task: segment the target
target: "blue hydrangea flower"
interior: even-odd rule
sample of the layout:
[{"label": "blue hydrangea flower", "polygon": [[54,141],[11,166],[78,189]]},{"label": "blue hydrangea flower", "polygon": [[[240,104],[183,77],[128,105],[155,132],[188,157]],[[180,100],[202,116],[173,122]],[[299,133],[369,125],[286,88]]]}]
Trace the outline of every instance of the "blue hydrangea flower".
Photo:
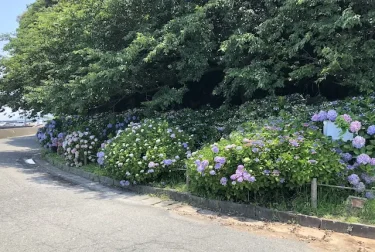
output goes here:
[{"label": "blue hydrangea flower", "polygon": [[334,110],[330,110],[327,112],[327,116],[328,120],[333,121],[335,121],[338,115],[336,111]]},{"label": "blue hydrangea flower", "polygon": [[350,174],[352,175],[348,176],[348,182],[353,185],[354,185],[354,186],[359,184],[360,180],[359,176],[356,174]]},{"label": "blue hydrangea flower", "polygon": [[168,166],[173,164],[173,161],[170,159],[166,159],[168,160],[163,160],[164,165]]},{"label": "blue hydrangea flower", "polygon": [[371,136],[375,134],[375,125],[370,125],[372,126],[369,126],[367,130],[367,134],[371,135]]},{"label": "blue hydrangea flower", "polygon": [[215,170],[210,170],[209,173],[211,175],[216,175],[216,174]]},{"label": "blue hydrangea flower", "polygon": [[357,158],[357,163],[365,165],[371,162],[371,158],[366,154],[360,154]]},{"label": "blue hydrangea flower", "polygon": [[226,159],[227,158],[223,157],[216,156],[214,159],[214,160],[216,163],[225,164],[226,160]]},{"label": "blue hydrangea flower", "polygon": [[360,192],[364,192],[366,188],[363,182],[359,182],[356,186],[355,184],[355,191]]},{"label": "blue hydrangea flower", "polygon": [[289,141],[290,145],[294,147],[298,147],[299,146],[299,142],[298,144],[297,140],[292,139],[290,140]]},{"label": "blue hydrangea flower", "polygon": [[323,121],[327,120],[327,112],[323,111],[320,111],[318,114],[319,121]]},{"label": "blue hydrangea flower", "polygon": [[219,152],[219,148],[215,145],[216,146],[213,146],[211,150],[214,152],[212,153],[216,153],[215,154]]},{"label": "blue hydrangea flower", "polygon": [[228,181],[229,180],[225,177],[222,177],[220,180],[220,184],[224,186],[226,186]]},{"label": "blue hydrangea flower", "polygon": [[349,153],[341,153],[341,155],[340,155],[344,161],[348,162],[349,161],[352,159],[352,155]]},{"label": "blue hydrangea flower", "polygon": [[127,186],[131,185],[130,184],[130,182],[128,181],[122,180],[121,182],[120,180],[120,185],[124,187]]},{"label": "blue hydrangea flower", "polygon": [[374,193],[369,191],[365,193],[365,197],[368,199],[375,199]]}]

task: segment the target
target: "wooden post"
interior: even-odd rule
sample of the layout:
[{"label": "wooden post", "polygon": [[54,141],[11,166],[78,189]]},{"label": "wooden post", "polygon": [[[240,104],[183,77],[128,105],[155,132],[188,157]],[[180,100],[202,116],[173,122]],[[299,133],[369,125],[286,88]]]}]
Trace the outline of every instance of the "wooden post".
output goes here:
[{"label": "wooden post", "polygon": [[84,164],[86,167],[87,163],[87,156],[88,155],[84,154]]},{"label": "wooden post", "polygon": [[311,184],[311,206],[313,209],[317,209],[317,178],[313,178]]},{"label": "wooden post", "polygon": [[189,187],[189,185],[190,179],[188,174],[186,170],[186,185],[188,189]]}]

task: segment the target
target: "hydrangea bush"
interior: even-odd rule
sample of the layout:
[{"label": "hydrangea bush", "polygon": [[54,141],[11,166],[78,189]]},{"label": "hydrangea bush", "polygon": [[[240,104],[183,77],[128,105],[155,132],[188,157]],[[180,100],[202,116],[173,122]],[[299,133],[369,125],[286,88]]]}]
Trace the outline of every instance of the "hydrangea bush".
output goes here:
[{"label": "hydrangea bush", "polygon": [[104,152],[98,152],[98,162],[104,162],[104,169],[113,177],[117,179],[122,180],[124,185],[128,185],[132,183],[145,183],[165,180],[177,173],[185,173],[179,170],[184,167],[184,159],[191,153],[190,148],[193,144],[193,137],[188,135],[178,127],[171,127],[166,121],[159,119],[148,119],[138,123],[132,123],[111,142],[105,146]]},{"label": "hydrangea bush", "polygon": [[[322,122],[326,120],[332,120],[343,132],[350,131],[354,136],[352,140],[347,142],[339,141],[339,148],[335,151],[341,155],[340,163],[344,164],[346,168],[343,172],[339,174],[340,184],[345,185],[352,186],[355,190],[368,198],[374,198],[373,192],[367,190],[375,189],[375,151],[375,125],[370,123],[374,121],[371,112],[370,117],[365,113],[359,115],[339,114],[333,110],[328,111],[328,112],[322,111],[312,116],[312,121],[318,122]],[[330,112],[337,115],[333,118],[329,118],[328,116]],[[327,116],[318,116],[325,114]]]},{"label": "hydrangea bush", "polygon": [[43,147],[50,150],[57,151],[58,147],[62,145],[61,144],[64,138],[64,134],[65,133],[61,132],[62,125],[60,120],[51,120],[43,127],[38,129],[36,136],[37,136],[38,141],[41,145]]},{"label": "hydrangea bush", "polygon": [[[191,177],[191,190],[196,193],[215,197],[222,195],[229,199],[242,200],[246,199],[248,191],[269,190],[279,187],[294,188],[310,182],[312,178],[317,177],[321,182],[325,181],[330,182],[334,181],[338,173],[344,169],[344,165],[339,163],[340,155],[335,152],[335,145],[320,133],[313,125],[307,124],[297,125],[281,119],[277,119],[268,123],[259,124],[249,123],[244,126],[245,131],[232,133],[229,139],[224,139],[195,153],[187,162],[188,170]],[[266,125],[260,127],[256,125]]]},{"label": "hydrangea bush", "polygon": [[88,161],[95,162],[97,149],[99,148],[99,141],[97,137],[89,132],[85,131],[85,132],[75,131],[66,136],[64,141],[62,145],[64,150],[64,156],[67,162],[67,165],[72,166],[80,167],[85,163],[85,159]]}]

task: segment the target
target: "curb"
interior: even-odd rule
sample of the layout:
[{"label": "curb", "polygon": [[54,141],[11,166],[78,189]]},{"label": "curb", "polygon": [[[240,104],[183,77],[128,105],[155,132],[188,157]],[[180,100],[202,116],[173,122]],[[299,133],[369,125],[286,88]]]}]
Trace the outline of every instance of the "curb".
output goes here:
[{"label": "curb", "polygon": [[[180,192],[170,189],[157,188],[149,186],[138,185],[126,187],[126,189],[140,194],[166,195],[173,200],[187,203],[192,206],[210,210],[221,213],[222,214],[248,218],[265,221],[274,221],[286,223],[294,223],[302,226],[327,230],[331,230],[340,233],[344,233],[364,238],[375,239],[375,226],[354,223],[350,223],[331,220],[289,212],[279,211],[257,206],[252,204],[243,204],[226,201],[214,200],[200,197],[184,192]],[[97,182],[103,185],[122,188],[119,181],[103,176],[99,176],[74,167],[69,167],[63,164],[56,163],[52,158],[46,157],[40,157],[52,165],[62,170],[85,178],[92,181]],[[40,163],[39,157],[35,157],[36,163]]]}]

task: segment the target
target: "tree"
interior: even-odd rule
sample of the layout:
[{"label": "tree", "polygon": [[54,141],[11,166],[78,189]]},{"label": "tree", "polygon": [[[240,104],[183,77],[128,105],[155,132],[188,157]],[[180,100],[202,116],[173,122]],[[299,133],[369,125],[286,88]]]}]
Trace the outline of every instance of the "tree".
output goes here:
[{"label": "tree", "polygon": [[249,1],[241,0],[193,0],[189,1],[177,0],[110,0],[106,1],[90,0],[68,0],[52,1],[38,0],[21,16],[19,29],[6,48],[10,56],[1,60],[0,105],[8,105],[15,109],[21,108],[56,113],[86,113],[97,110],[109,110],[121,104],[125,107],[145,105],[151,109],[167,109],[182,103],[187,93],[197,85],[206,85],[199,81],[210,72],[224,73],[224,80],[216,86],[214,93],[230,102],[240,95],[245,99],[250,99],[259,89],[272,95],[286,88],[295,87],[302,89],[335,83],[363,91],[373,91],[375,74],[372,70],[374,62],[374,30],[375,2],[363,0],[282,0]]}]

